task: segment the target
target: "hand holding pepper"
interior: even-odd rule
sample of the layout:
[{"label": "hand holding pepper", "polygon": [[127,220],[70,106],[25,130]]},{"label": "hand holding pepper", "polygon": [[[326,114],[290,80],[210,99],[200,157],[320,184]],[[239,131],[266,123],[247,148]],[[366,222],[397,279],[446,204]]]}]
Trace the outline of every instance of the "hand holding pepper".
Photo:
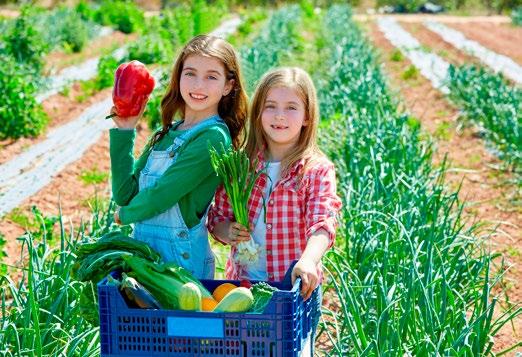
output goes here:
[{"label": "hand holding pepper", "polygon": [[118,128],[123,129],[134,129],[141,118],[146,107],[146,103],[144,103],[143,107],[138,115],[124,118],[121,118],[116,112],[116,107],[114,106],[111,108],[109,117],[111,117],[115,123]]}]

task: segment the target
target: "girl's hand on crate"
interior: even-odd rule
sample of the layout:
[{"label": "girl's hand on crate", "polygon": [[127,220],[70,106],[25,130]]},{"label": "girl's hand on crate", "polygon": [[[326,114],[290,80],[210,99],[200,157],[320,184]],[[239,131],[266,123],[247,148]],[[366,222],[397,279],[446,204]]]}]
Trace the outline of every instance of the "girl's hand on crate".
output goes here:
[{"label": "girl's hand on crate", "polygon": [[316,263],[311,259],[301,258],[295,265],[292,271],[292,285],[299,276],[302,282],[301,287],[301,296],[306,300],[310,297],[315,289],[318,285],[319,281],[319,277]]}]

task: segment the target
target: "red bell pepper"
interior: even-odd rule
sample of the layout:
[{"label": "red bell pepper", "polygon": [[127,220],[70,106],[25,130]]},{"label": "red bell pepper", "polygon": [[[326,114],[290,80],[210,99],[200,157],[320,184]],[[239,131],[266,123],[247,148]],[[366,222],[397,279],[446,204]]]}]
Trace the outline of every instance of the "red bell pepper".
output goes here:
[{"label": "red bell pepper", "polygon": [[112,96],[117,115],[122,118],[138,115],[142,107],[147,100],[155,85],[154,77],[150,74],[143,63],[134,60],[130,62],[121,64],[116,71],[115,76],[115,82]]}]

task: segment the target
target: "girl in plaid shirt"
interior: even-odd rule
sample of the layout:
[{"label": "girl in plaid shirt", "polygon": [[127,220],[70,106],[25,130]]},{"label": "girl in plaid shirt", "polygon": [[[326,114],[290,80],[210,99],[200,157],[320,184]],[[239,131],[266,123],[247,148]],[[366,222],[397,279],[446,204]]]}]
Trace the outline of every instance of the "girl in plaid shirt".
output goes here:
[{"label": "girl in plaid shirt", "polygon": [[[282,280],[292,263],[298,260],[292,270],[292,284],[298,276],[302,281],[301,295],[307,300],[321,281],[321,258],[334,243],[337,214],[342,204],[336,193],[335,167],[318,148],[316,140],[319,117],[316,93],[312,80],[304,70],[293,67],[277,69],[266,74],[259,83],[253,98],[249,120],[249,131],[246,143],[246,150],[252,161],[258,160],[257,170],[267,169],[257,180],[248,204],[250,227],[244,227],[235,222],[230,202],[222,185],[218,186],[206,225],[213,237],[222,243],[231,245],[231,252],[226,265],[227,279],[246,279],[275,281]],[[257,263],[245,266],[238,263],[236,258],[236,244],[252,239],[263,248]]]}]

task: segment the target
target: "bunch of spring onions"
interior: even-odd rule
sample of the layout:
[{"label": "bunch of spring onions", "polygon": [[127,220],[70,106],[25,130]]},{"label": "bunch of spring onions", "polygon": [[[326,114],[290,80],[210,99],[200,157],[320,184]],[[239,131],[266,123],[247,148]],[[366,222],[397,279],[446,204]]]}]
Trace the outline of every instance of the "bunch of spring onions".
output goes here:
[{"label": "bunch of spring onions", "polygon": [[[211,163],[216,173],[223,181],[224,187],[229,199],[236,221],[245,227],[249,228],[248,205],[248,201],[255,183],[257,179],[262,172],[255,173],[255,165],[252,167],[247,154],[242,150],[226,149],[222,146],[221,154],[214,148],[209,148],[210,153]],[[251,239],[246,242],[242,242],[237,245],[237,250],[236,259],[239,264],[244,265],[248,265],[255,264],[259,257],[261,247]]]}]

